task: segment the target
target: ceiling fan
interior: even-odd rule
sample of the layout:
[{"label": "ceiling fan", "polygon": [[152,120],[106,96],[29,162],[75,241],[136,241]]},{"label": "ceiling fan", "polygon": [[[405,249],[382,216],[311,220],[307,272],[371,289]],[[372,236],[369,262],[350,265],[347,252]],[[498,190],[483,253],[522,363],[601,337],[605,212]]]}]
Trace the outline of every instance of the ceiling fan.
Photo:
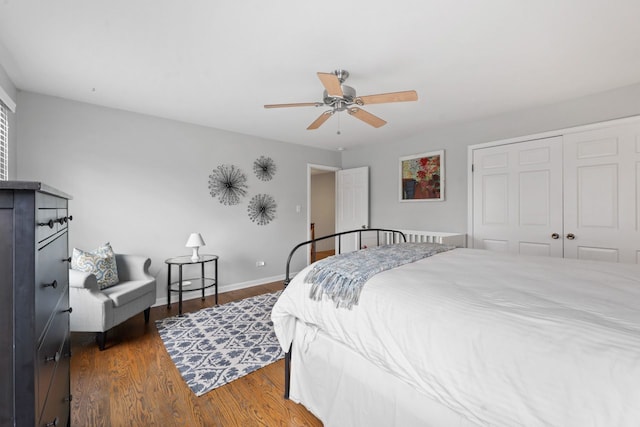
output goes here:
[{"label": "ceiling fan", "polygon": [[326,106],[332,108],[324,112],[313,122],[307,128],[307,130],[313,130],[318,128],[334,114],[337,112],[347,111],[349,115],[353,116],[374,127],[378,128],[386,124],[386,121],[364,110],[360,107],[364,105],[395,102],[417,101],[418,97],[415,90],[361,96],[357,96],[354,88],[343,84],[345,80],[350,76],[347,70],[336,70],[332,73],[328,73],[318,72],[317,74],[325,89],[323,95],[323,102],[318,102],[275,104],[270,104],[264,105],[264,108],[304,107],[311,106],[319,107]]}]

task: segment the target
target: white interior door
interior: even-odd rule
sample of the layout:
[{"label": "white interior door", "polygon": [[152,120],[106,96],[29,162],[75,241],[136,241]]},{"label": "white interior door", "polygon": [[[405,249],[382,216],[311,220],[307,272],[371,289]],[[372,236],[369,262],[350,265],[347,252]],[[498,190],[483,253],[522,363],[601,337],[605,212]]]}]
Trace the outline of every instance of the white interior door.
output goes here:
[{"label": "white interior door", "polygon": [[640,147],[640,125],[633,124],[564,135],[565,195],[565,257],[629,263],[639,263],[640,259]]},{"label": "white interior door", "polygon": [[[339,232],[369,227],[369,170],[367,166],[358,168],[341,170],[336,173],[336,232]],[[357,238],[344,236],[339,242],[336,242],[336,254],[340,246],[340,252],[347,252],[359,249],[360,243]]]},{"label": "white interior door", "polygon": [[561,136],[473,150],[473,230],[472,247],[512,253],[561,257],[563,249],[562,229],[562,143]]}]

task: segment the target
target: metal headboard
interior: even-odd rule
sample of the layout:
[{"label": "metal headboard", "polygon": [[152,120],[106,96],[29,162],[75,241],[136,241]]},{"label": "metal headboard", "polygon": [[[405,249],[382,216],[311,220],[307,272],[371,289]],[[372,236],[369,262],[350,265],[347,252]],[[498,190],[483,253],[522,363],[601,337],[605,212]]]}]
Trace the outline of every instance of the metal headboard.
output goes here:
[{"label": "metal headboard", "polygon": [[[314,254],[316,242],[327,239],[354,233],[358,233],[358,240],[361,246],[363,232],[364,233],[376,233],[377,241],[376,245],[380,245],[381,237],[381,233],[383,233],[384,241],[386,244],[390,235],[393,237],[392,242],[396,244],[401,236],[405,243],[407,240],[405,234],[398,230],[373,228],[369,229],[358,229],[337,233],[316,238],[300,243],[291,250],[286,263],[286,271],[284,283],[285,288],[290,283],[290,263],[293,256],[298,249],[304,246],[312,245]],[[336,254],[341,254],[341,239],[338,239],[338,246]]]}]

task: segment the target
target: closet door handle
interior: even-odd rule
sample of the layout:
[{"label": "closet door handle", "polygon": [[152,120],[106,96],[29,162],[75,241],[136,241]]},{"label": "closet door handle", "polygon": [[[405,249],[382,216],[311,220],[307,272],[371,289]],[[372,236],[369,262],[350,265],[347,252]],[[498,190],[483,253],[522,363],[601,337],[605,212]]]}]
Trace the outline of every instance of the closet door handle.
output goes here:
[{"label": "closet door handle", "polygon": [[555,239],[559,239],[559,237],[560,237],[558,233],[553,233],[551,236],[551,238],[555,240]]},{"label": "closet door handle", "polygon": [[575,235],[572,233],[570,233],[566,235],[566,238],[569,240],[573,240],[575,239]]}]

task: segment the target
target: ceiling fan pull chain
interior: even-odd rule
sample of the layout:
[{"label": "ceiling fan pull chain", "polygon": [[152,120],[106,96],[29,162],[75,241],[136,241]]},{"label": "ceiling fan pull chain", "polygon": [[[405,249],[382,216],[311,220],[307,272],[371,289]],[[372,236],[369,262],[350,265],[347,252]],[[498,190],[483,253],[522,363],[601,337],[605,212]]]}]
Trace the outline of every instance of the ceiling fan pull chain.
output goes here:
[{"label": "ceiling fan pull chain", "polygon": [[340,115],[338,115],[338,126],[337,135],[341,135],[340,127],[341,123]]}]

